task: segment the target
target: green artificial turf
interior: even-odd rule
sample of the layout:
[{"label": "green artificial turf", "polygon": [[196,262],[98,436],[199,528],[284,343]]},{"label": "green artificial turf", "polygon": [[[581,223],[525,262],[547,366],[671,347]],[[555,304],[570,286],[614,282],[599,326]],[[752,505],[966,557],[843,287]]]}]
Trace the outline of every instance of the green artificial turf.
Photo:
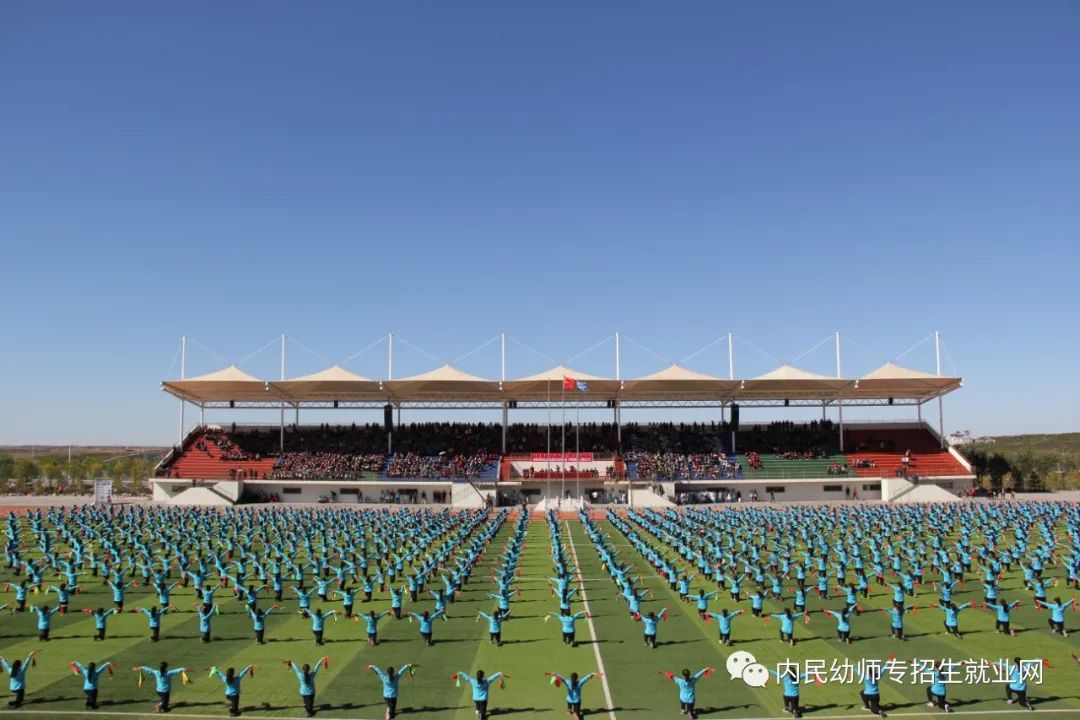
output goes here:
[{"label": "green artificial turf", "polygon": [[[183,612],[163,618],[162,641],[152,644],[142,613],[110,617],[106,641],[93,642],[94,621],[77,609],[111,605],[111,594],[96,577],[82,576],[82,592],[73,598],[71,614],[54,618],[51,642],[38,642],[34,615],[0,613],[0,654],[11,660],[39,647],[38,663],[28,674],[27,702],[21,712],[60,717],[119,717],[152,712],[156,699],[151,680],[138,689],[132,665],[168,663],[188,667],[192,684],[173,688],[174,715],[226,716],[222,683],[207,677],[207,666],[263,665],[243,686],[242,705],[246,716],[302,717],[296,679],[280,661],[314,662],[326,654],[331,665],[317,677],[320,718],[382,718],[381,686],[366,664],[420,663],[415,679],[401,681],[400,716],[449,720],[475,717],[467,686],[456,687],[450,676],[457,670],[507,673],[510,677],[504,689],[492,688],[490,705],[496,718],[565,718],[564,690],[550,686],[543,672],[594,672],[599,649],[612,702],[608,707],[603,681],[593,681],[584,691],[584,708],[592,717],[634,720],[678,716],[677,688],[658,672],[714,666],[719,672],[698,686],[698,705],[702,719],[783,717],[780,691],[773,682],[761,689],[750,688],[723,672],[725,658],[734,650],[747,650],[770,668],[783,659],[903,658],[1048,658],[1055,667],[1045,669],[1043,685],[1029,689],[1040,710],[1080,711],[1080,669],[1070,657],[1076,639],[1053,636],[1046,628],[1047,612],[1035,612],[1017,571],[1002,577],[1001,597],[1026,601],[1012,613],[1016,639],[994,634],[994,613],[968,610],[959,617],[964,637],[959,642],[943,635],[941,611],[928,609],[938,598],[928,586],[914,601],[921,611],[904,619],[909,643],[888,639],[888,616],[874,611],[890,604],[889,590],[875,587],[873,596],[861,604],[869,612],[853,620],[853,646],[838,643],[833,620],[814,612],[811,624],[796,624],[797,647],[779,643],[776,622],[767,626],[747,613],[734,620],[732,650],[718,644],[716,625],[699,620],[694,606],[682,603],[611,524],[600,522],[625,561],[636,565],[653,594],[644,604],[646,611],[669,606],[671,618],[659,625],[659,647],[652,651],[642,644],[642,625],[632,620],[578,520],[559,525],[578,559],[598,644],[585,621],[578,622],[578,648],[563,646],[557,621],[543,622],[544,613],[558,609],[546,582],[551,573],[550,539],[545,521],[530,523],[511,619],[504,624],[501,649],[487,643],[487,623],[475,621],[477,610],[491,611],[491,565],[512,532],[508,521],[489,548],[458,601],[448,607],[449,622],[436,622],[434,648],[422,646],[417,625],[388,618],[380,624],[380,646],[367,647],[362,623],[327,622],[325,647],[314,646],[309,622],[297,614],[295,601],[287,590],[282,609],[268,618],[265,647],[256,645],[244,605],[219,590],[222,614],[214,620],[214,642],[200,644],[191,588],[174,590],[173,604]],[[807,717],[866,716],[858,699],[859,684],[807,684],[801,694]],[[1002,685],[949,685],[949,697],[959,713],[992,711],[1006,717],[1026,714],[1002,701]],[[101,682],[101,710],[84,716],[81,682],[67,667],[70,661],[109,660],[117,665],[116,677]],[[924,707],[924,686],[882,681],[882,701],[891,714],[940,713]],[[156,599],[145,587],[134,587],[128,592],[127,607],[149,607]],[[983,599],[978,579],[969,575],[969,583],[954,594],[957,603]],[[356,603],[357,610],[389,610],[389,596],[377,594],[372,604]],[[839,608],[843,602],[810,597],[808,609]],[[414,606],[406,602],[405,611],[432,609],[431,596]],[[735,608],[725,592],[709,608]],[[31,602],[55,604],[55,596],[31,596]],[[767,599],[766,612],[779,611],[783,605]],[[1067,625],[1074,630],[1079,616],[1069,612]],[[1048,575],[1064,578],[1060,567],[1051,567]],[[1065,598],[1073,595],[1062,583],[1057,590]],[[11,602],[14,593],[5,593],[0,602]],[[9,570],[0,579],[15,579]]]}]

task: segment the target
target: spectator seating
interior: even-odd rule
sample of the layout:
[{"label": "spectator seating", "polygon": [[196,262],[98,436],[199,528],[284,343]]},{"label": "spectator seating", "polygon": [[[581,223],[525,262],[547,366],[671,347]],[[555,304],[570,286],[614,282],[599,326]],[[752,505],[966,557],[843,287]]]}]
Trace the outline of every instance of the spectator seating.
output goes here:
[{"label": "spectator seating", "polygon": [[[660,478],[708,480],[869,477],[891,476],[903,471],[924,476],[953,476],[970,474],[960,461],[939,447],[937,439],[924,427],[845,428],[846,455],[834,455],[839,445],[838,427],[827,421],[798,424],[785,422],[743,426],[737,434],[738,457],[730,453],[730,429],[721,423],[684,423],[628,424],[623,426],[621,455],[615,425],[594,423],[566,429],[573,435],[575,449],[615,460],[613,475],[645,479]],[[497,424],[469,423],[420,423],[396,427],[393,437],[394,455],[387,457],[387,434],[381,425],[285,426],[285,453],[281,455],[279,428],[207,426],[193,431],[182,447],[159,468],[158,476],[191,479],[338,479],[342,480],[428,478],[510,479],[521,471],[511,466],[512,453],[500,458],[502,431]],[[525,454],[549,447],[549,435],[562,435],[562,428],[516,423],[507,430],[508,447],[522,446]],[[903,457],[910,451],[906,468]]]},{"label": "spectator seating", "polygon": [[[180,455],[167,469],[167,477],[207,479],[228,479],[240,477],[251,477],[264,478],[273,469],[275,458],[238,452],[234,444],[223,447],[216,441],[219,436],[214,433],[200,433],[191,437]],[[227,455],[238,459],[227,459]]]},{"label": "spectator seating", "polygon": [[[799,478],[797,479],[857,477],[854,470],[848,466],[848,460],[842,455],[821,455],[808,459],[799,458],[795,459],[786,458],[781,455],[760,454],[762,468],[748,468],[744,471],[743,478],[750,480],[781,479]],[[846,467],[848,471],[836,473]]]},{"label": "spectator seating", "polygon": [[[894,430],[855,430],[845,433],[845,447],[853,450],[845,453],[852,468],[860,477],[889,477],[905,473],[926,477],[967,475],[971,473],[947,450],[942,449],[937,439],[925,429],[906,428]],[[859,461],[870,461],[875,465],[871,468],[855,467]],[[906,467],[903,458],[909,450],[910,454]]]}]

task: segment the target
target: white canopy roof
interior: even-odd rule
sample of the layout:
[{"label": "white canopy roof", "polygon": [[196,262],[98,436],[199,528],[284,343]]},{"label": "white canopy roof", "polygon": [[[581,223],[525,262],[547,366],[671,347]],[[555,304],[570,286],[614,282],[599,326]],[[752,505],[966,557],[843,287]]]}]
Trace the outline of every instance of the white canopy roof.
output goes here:
[{"label": "white canopy roof", "polygon": [[273,400],[277,397],[271,394],[266,382],[255,378],[232,365],[221,370],[192,378],[181,380],[164,381],[163,387],[172,394],[192,402],[263,401]]},{"label": "white canopy roof", "polygon": [[294,401],[385,401],[386,395],[380,382],[357,375],[337,365],[333,365],[325,370],[308,375],[283,381],[269,382],[270,387],[282,396]]},{"label": "white canopy roof", "polygon": [[[584,399],[601,400],[614,399],[617,395],[621,385],[619,381],[601,377],[578,371],[564,366],[559,365],[541,373],[502,383],[503,393],[506,399],[539,401],[550,400],[556,401]],[[589,390],[584,393],[577,390],[563,390],[563,378],[570,378],[576,381],[585,381]]]},{"label": "white canopy roof", "polygon": [[[362,377],[337,366],[312,374],[283,381],[262,381],[233,366],[198,377],[162,382],[163,390],[195,404],[226,403],[291,403],[343,401],[366,402],[481,402],[522,401],[543,402],[691,400],[725,402],[745,402],[788,399],[817,400],[882,400],[889,399],[926,400],[960,388],[963,380],[957,377],[943,377],[888,364],[859,379],[828,377],[785,365],[758,377],[742,380],[717,378],[675,365],[643,377],[621,381],[585,373],[561,365],[541,373],[503,382],[475,376],[448,365],[420,374],[396,380],[382,381]],[[563,378],[586,382],[588,391],[563,390]]]},{"label": "white canopy roof", "polygon": [[398,380],[384,382],[394,400],[403,401],[501,400],[498,382],[471,375],[447,364],[428,372]]},{"label": "white canopy roof", "polygon": [[620,399],[628,400],[695,399],[711,399],[722,400],[731,399],[740,385],[739,381],[724,379],[706,375],[674,364],[655,373],[640,378],[625,381],[619,395]]},{"label": "white canopy roof", "polygon": [[758,399],[832,399],[839,396],[841,391],[852,384],[851,379],[835,378],[816,374],[785,364],[768,373],[742,382],[739,394]]},{"label": "white canopy roof", "polygon": [[849,396],[855,398],[898,398],[936,396],[960,388],[963,380],[957,377],[945,377],[906,368],[891,363],[887,363],[879,368],[859,379],[849,391]]}]

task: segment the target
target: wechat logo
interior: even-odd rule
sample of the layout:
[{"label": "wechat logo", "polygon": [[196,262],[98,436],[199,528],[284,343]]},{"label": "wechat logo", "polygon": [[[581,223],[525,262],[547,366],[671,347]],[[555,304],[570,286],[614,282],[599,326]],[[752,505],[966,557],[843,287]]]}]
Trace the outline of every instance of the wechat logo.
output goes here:
[{"label": "wechat logo", "polygon": [[729,656],[726,661],[726,668],[732,680],[740,679],[749,686],[759,688],[765,686],[769,678],[769,674],[765,666],[757,662],[756,658],[751,653],[744,651],[737,651]]}]

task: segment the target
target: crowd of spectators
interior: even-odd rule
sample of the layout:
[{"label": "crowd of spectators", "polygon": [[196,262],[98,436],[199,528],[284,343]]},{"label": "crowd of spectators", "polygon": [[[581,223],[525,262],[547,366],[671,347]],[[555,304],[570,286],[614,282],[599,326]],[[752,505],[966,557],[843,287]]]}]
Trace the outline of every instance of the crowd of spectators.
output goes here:
[{"label": "crowd of spectators", "polygon": [[637,478],[657,478],[686,480],[707,479],[713,480],[737,478],[742,470],[740,463],[721,452],[687,454],[671,452],[661,453],[653,453],[637,451],[630,451],[623,456],[625,462],[636,467]]},{"label": "crowd of spectators", "polygon": [[212,428],[203,433],[194,443],[194,449],[207,455],[211,455],[207,443],[211,443],[218,448],[220,458],[229,461],[243,461],[260,459],[260,452],[250,453],[236,444],[229,435],[219,428]]},{"label": "crowd of spectators", "polygon": [[385,456],[381,454],[347,454],[339,452],[287,452],[279,457],[268,476],[269,479],[292,479],[309,480],[328,479],[348,480],[362,479],[365,475],[381,472],[385,463]]},{"label": "crowd of spectators", "polygon": [[[396,426],[392,434],[394,455],[387,457],[387,432],[381,424],[355,424],[347,425],[287,425],[284,432],[285,454],[280,454],[281,440],[278,430],[265,427],[207,426],[186,450],[218,455],[232,463],[273,457],[276,463],[265,479],[354,479],[371,472],[395,478],[413,477],[424,478],[478,477],[497,464],[502,444],[502,427],[495,423],[413,423]],[[623,424],[619,442],[619,429],[612,423],[588,423],[577,425],[511,424],[507,429],[507,449],[510,454],[530,453],[550,446],[565,433],[581,452],[589,452],[637,465],[639,477],[722,479],[738,477],[742,469],[737,459],[726,454],[730,447],[731,427],[721,422]],[[837,430],[829,420],[806,423],[741,424],[736,443],[750,470],[764,467],[759,453],[773,453],[786,458],[817,458],[838,443]],[[579,472],[583,477],[604,475],[590,470]],[[159,474],[170,476],[170,463],[166,463]],[[534,477],[550,470],[537,467]],[[210,453],[210,444],[216,445],[217,453]],[[559,476],[576,471],[570,467]]]},{"label": "crowd of spectators", "polygon": [[416,478],[435,479],[458,478],[478,478],[498,464],[498,456],[487,452],[479,452],[471,455],[448,455],[426,456],[415,453],[395,453],[390,459],[386,469],[386,475],[391,478]]},{"label": "crowd of spectators", "polygon": [[[544,466],[537,468],[533,466],[524,469],[521,474],[522,479],[597,479],[601,477],[601,471],[596,468],[579,468],[573,465],[569,465],[564,470],[559,464],[550,467]],[[604,470],[604,477],[609,478],[615,477],[615,470],[614,465],[607,465]]]}]

